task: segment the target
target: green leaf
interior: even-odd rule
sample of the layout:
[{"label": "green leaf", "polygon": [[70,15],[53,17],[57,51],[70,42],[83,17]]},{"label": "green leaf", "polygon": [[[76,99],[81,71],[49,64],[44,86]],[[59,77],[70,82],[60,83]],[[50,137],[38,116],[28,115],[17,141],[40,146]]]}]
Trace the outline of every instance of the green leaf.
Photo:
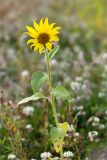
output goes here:
[{"label": "green leaf", "polygon": [[48,53],[49,57],[49,60],[52,60],[57,52],[58,52],[59,48],[59,46],[55,46],[57,47],[53,48],[53,50]]},{"label": "green leaf", "polygon": [[70,102],[71,98],[69,91],[62,86],[57,86],[56,88],[52,90],[52,95],[57,98],[62,98],[64,100],[69,100]]},{"label": "green leaf", "polygon": [[53,127],[50,132],[51,138],[52,141],[55,149],[57,153],[61,151],[63,146],[64,142],[65,133],[63,129],[59,128]]},{"label": "green leaf", "polygon": [[18,105],[20,105],[26,103],[30,101],[35,101],[41,98],[47,98],[45,97],[44,97],[42,93],[37,93],[29,97],[25,98],[18,103]]},{"label": "green leaf", "polygon": [[47,74],[43,73],[39,71],[38,72],[34,72],[31,79],[31,85],[34,93],[36,93],[39,89],[41,86],[42,85],[43,85],[47,78]]}]

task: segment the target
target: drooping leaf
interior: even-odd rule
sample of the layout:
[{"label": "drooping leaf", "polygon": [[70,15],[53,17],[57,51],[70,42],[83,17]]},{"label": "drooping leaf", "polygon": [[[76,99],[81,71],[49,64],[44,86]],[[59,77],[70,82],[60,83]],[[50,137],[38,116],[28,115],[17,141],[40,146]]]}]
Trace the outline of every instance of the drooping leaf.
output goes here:
[{"label": "drooping leaf", "polygon": [[63,122],[65,123],[59,123],[59,128],[63,129],[66,134],[67,131],[69,126],[68,122]]},{"label": "drooping leaf", "polygon": [[64,142],[64,138],[65,134],[64,130],[60,128],[53,127],[50,132],[52,143],[53,141],[54,149],[55,149],[57,153],[61,151],[63,147]]},{"label": "drooping leaf", "polygon": [[69,91],[62,86],[57,86],[54,90],[53,88],[52,95],[57,98],[62,98],[64,100],[69,100],[70,102],[71,98]]},{"label": "drooping leaf", "polygon": [[18,103],[18,105],[20,105],[26,103],[30,101],[35,101],[41,98],[45,98],[42,93],[35,93],[35,94],[29,97],[25,98]]},{"label": "drooping leaf", "polygon": [[46,74],[42,72],[38,71],[39,72],[34,72],[31,79],[31,85],[34,93],[36,93],[39,89],[41,86],[42,85],[43,85],[47,78],[47,74]]},{"label": "drooping leaf", "polygon": [[57,52],[58,52],[59,48],[59,46],[55,46],[57,47],[53,48],[53,50],[48,53],[49,57],[49,60],[52,60]]}]

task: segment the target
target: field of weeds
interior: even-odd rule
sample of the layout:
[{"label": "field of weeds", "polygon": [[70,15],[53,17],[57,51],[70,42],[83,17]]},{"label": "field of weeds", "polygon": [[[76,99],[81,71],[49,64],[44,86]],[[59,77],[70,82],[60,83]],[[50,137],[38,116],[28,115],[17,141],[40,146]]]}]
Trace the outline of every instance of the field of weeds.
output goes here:
[{"label": "field of weeds", "polygon": [[0,0],[0,160],[107,160],[107,87],[107,8],[106,10],[107,0],[59,0],[22,0],[15,1],[11,0]]}]

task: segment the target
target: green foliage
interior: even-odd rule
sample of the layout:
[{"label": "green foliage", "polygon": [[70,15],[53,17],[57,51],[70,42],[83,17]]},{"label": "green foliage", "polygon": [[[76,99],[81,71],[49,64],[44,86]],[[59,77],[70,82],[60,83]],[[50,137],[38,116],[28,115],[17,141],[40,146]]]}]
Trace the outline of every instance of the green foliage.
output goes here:
[{"label": "green foliage", "polygon": [[34,72],[31,79],[31,85],[34,93],[36,93],[45,82],[47,78],[47,75],[45,73],[38,71],[39,72]]},{"label": "green foliage", "polygon": [[[61,20],[57,19],[58,23],[62,26],[62,33],[60,41],[60,54],[58,45],[47,55],[51,63],[53,68],[52,75],[54,87],[58,81],[62,85],[62,82],[69,90],[69,91],[61,85],[53,89],[51,94],[56,98],[58,98],[58,104],[56,105],[58,113],[60,126],[59,127],[63,128],[63,122],[68,121],[69,125],[73,123],[73,119],[77,116],[76,127],[76,131],[80,133],[81,137],[82,135],[84,139],[76,142],[79,147],[79,152],[82,156],[82,160],[96,147],[101,146],[107,146],[107,115],[105,114],[107,111],[107,68],[106,64],[107,40],[106,36],[107,30],[107,8],[106,10],[107,0],[94,0],[85,1],[87,0],[79,1],[71,0],[66,2],[66,5],[60,0],[56,3],[56,0],[55,1],[55,5],[52,7],[54,11],[50,16],[57,12],[61,17]],[[35,113],[31,116],[25,117],[21,111],[23,107],[17,108],[15,105],[3,107],[2,110],[0,105],[0,112],[3,118],[5,112],[6,121],[11,118],[12,122],[16,122],[20,112],[19,126],[15,125],[21,130],[22,139],[26,139],[22,143],[22,152],[28,156],[27,159],[38,158],[43,151],[52,151],[51,144],[47,130],[50,130],[50,126],[54,124],[55,125],[52,110],[47,98],[40,91],[41,87],[44,86],[44,93],[48,94],[49,92],[46,84],[47,76],[44,72],[46,71],[46,66],[42,64],[44,63],[44,53],[40,56],[37,54],[27,54],[33,51],[26,49],[24,42],[20,46],[17,36],[1,30],[0,35],[1,51],[0,57],[1,61],[0,85],[6,93],[9,100],[13,100],[13,104],[23,97],[27,97],[17,104],[26,107],[25,103],[29,102],[28,104],[35,107]],[[12,132],[3,124],[7,123],[0,118],[0,160],[7,160],[7,155],[13,151],[16,153],[9,142],[9,138],[14,145],[16,134]],[[63,142],[58,139],[59,132],[56,127],[51,132],[51,138],[57,149],[59,144],[62,148]],[[104,124],[105,128],[100,130],[98,127],[94,126],[90,123],[88,125],[88,119],[93,116],[96,116],[100,118],[100,123]],[[93,130],[98,131],[98,138],[101,140],[97,143],[89,142],[88,133]],[[72,143],[72,138],[68,140],[66,136],[64,143],[64,151],[73,148],[76,155],[75,144]],[[44,71],[42,72],[35,72],[32,78],[31,84],[34,93],[32,94],[30,83],[30,76],[23,76],[22,72],[26,70],[30,73],[34,72],[35,68]],[[71,86],[71,82],[76,82],[78,88],[74,89]],[[31,124],[33,129],[28,131],[26,128],[26,124]],[[78,110],[79,106],[83,106],[84,110],[79,112]],[[11,49],[13,49],[14,53],[10,53]],[[41,103],[41,99],[44,99],[43,103]],[[58,142],[55,144],[55,138]],[[63,134],[61,131],[62,138],[63,140]],[[68,105],[68,101],[72,102]],[[72,94],[72,101],[71,100],[71,92]],[[28,98],[28,95],[33,95]],[[13,111],[10,110],[13,106]],[[17,139],[16,144],[19,142]],[[75,106],[77,107],[75,111]],[[56,59],[54,60],[55,55]]]},{"label": "green foliage", "polygon": [[18,103],[18,105],[20,105],[26,103],[30,101],[34,101],[45,98],[43,94],[41,93],[35,93],[35,94],[29,97],[25,98]]},{"label": "green foliage", "polygon": [[65,133],[63,129],[59,128],[53,127],[50,132],[52,142],[53,142],[54,147],[56,151],[56,152],[60,152],[61,151],[63,146]]},{"label": "green foliage", "polygon": [[70,101],[71,99],[71,97],[69,91],[62,86],[57,86],[57,87],[53,89],[51,94],[55,97],[58,98],[63,98],[61,99],[66,100]]},{"label": "green foliage", "polygon": [[57,47],[53,48],[53,50],[48,53],[49,60],[52,60],[58,51],[59,50],[59,46],[55,46]]}]

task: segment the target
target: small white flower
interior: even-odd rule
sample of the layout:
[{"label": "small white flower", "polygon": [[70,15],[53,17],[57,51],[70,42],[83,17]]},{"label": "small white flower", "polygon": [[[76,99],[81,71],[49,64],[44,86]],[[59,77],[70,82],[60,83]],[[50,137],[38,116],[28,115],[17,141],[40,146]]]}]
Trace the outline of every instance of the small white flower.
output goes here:
[{"label": "small white flower", "polygon": [[[93,124],[94,127],[95,126],[100,122],[100,118],[95,116],[93,116],[88,119],[88,123],[92,122]],[[96,125],[94,125],[94,124],[95,124]]]},{"label": "small white flower", "polygon": [[74,106],[73,109],[75,111],[81,111],[85,108],[82,106]]},{"label": "small white flower", "polygon": [[71,125],[69,125],[68,130],[69,132],[73,132],[74,131],[74,127],[71,123]]},{"label": "small white flower", "polygon": [[24,70],[22,71],[20,76],[21,76],[22,81],[25,81],[29,79],[30,74],[28,70]]},{"label": "small white flower", "polygon": [[31,106],[26,106],[28,107],[24,107],[22,111],[23,114],[27,116],[29,116],[33,115],[34,111],[34,108]]},{"label": "small white flower", "polygon": [[91,142],[95,142],[93,141],[98,142],[99,141],[98,137],[97,139],[98,133],[97,131],[92,131],[88,133],[89,139]]},{"label": "small white flower", "polygon": [[8,160],[15,160],[17,158],[16,155],[11,153],[11,154],[8,155]]},{"label": "small white flower", "polygon": [[95,122],[99,122],[101,120],[97,117],[93,117],[93,119]]},{"label": "small white flower", "polygon": [[98,132],[96,131],[92,131],[88,133],[89,137],[94,137],[98,136]]},{"label": "small white flower", "polygon": [[92,126],[95,127],[99,126],[99,123],[95,122],[92,122]]},{"label": "small white flower", "polygon": [[26,127],[26,129],[31,130],[29,131],[33,130],[33,128],[31,124],[27,124]]},{"label": "small white flower", "polygon": [[80,136],[79,132],[75,132],[74,135],[74,137],[79,137]]},{"label": "small white flower", "polygon": [[103,124],[99,124],[99,128],[100,130],[105,129],[105,125]]},{"label": "small white flower", "polygon": [[21,138],[21,141],[24,142],[27,140],[25,138]]},{"label": "small white flower", "polygon": [[71,82],[71,84],[70,85],[73,91],[80,91],[81,89],[81,84],[78,82]]},{"label": "small white flower", "polygon": [[63,156],[66,158],[70,158],[74,157],[74,154],[70,151],[66,151],[68,152],[64,152]]},{"label": "small white flower", "polygon": [[78,112],[78,115],[82,116],[86,115],[86,112],[81,110]]},{"label": "small white flower", "polygon": [[45,153],[41,153],[40,158],[41,156],[42,160],[46,160],[48,158],[52,157],[52,154],[49,152],[43,152]]},{"label": "small white flower", "polygon": [[24,70],[21,72],[21,76],[24,77],[28,77],[29,75],[29,71],[28,70]]}]

